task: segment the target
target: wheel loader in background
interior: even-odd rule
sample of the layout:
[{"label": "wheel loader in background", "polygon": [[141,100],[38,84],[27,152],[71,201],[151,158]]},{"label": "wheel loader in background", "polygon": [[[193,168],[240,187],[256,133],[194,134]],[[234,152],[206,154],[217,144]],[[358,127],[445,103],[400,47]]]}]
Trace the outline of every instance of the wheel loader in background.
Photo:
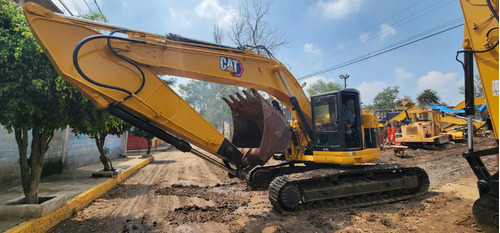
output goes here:
[{"label": "wheel loader in background", "polygon": [[401,133],[396,133],[395,138],[395,143],[403,145],[412,146],[441,145],[453,140],[464,140],[465,137],[462,131],[452,132],[444,132],[442,124],[442,118],[443,114],[437,109],[421,108],[414,109],[409,110],[405,110],[410,120],[410,123],[401,126]]},{"label": "wheel loader in background", "polygon": [[[308,99],[298,82],[283,64],[270,55],[261,55],[248,50],[219,45],[187,38],[172,34],[162,35],[144,32],[78,18],[55,14],[34,3],[25,3],[24,13],[36,39],[62,78],[80,90],[97,106],[169,143],[183,152],[190,152],[225,170],[232,176],[247,180],[250,186],[256,188],[269,188],[269,199],[277,211],[290,211],[313,202],[337,207],[370,205],[396,201],[421,195],[427,192],[429,185],[428,175],[422,168],[393,165],[363,165],[380,157],[377,117],[373,113],[361,111],[360,97],[358,90],[350,89],[317,95]],[[227,139],[211,125],[194,109],[171,89],[158,75],[170,75],[237,86],[250,89],[224,99],[231,109],[235,128],[232,141]],[[286,122],[277,100],[292,112],[295,120]],[[276,153],[283,162],[277,165],[265,165]],[[264,92],[272,99],[271,104],[256,90]],[[352,112],[353,116],[343,114],[342,105]]]}]

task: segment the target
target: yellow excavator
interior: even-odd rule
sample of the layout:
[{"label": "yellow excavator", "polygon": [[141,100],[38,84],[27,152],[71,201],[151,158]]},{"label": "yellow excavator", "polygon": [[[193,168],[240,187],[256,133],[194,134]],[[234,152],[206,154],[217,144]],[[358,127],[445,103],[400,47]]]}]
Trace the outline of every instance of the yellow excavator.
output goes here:
[{"label": "yellow excavator", "polygon": [[[187,38],[172,34],[163,35],[144,32],[78,18],[56,14],[34,3],[25,3],[24,13],[36,39],[62,78],[80,90],[97,106],[169,143],[183,152],[190,152],[225,170],[232,176],[247,180],[249,185],[256,188],[269,188],[269,197],[272,204],[278,211],[289,211],[319,203],[336,207],[369,205],[397,201],[421,195],[427,192],[429,185],[428,175],[422,168],[394,165],[371,165],[365,164],[380,157],[377,117],[373,113],[361,111],[359,92],[355,88],[312,96],[310,102],[301,86],[285,66],[271,55],[259,55],[247,49],[234,48]],[[170,75],[237,86],[250,89],[224,99],[231,109],[235,128],[232,141],[228,140],[164,82],[158,75]],[[291,111],[295,119],[289,122],[285,120],[278,101]],[[277,165],[265,165],[273,156],[284,161]],[[264,92],[272,99],[271,103],[262,97],[258,91]],[[347,114],[347,108],[352,115]]]},{"label": "yellow excavator", "polygon": [[[499,105],[499,50],[498,46],[499,40],[499,20],[498,13],[499,7],[498,0],[460,0],[461,7],[464,15],[465,25],[464,41],[462,45],[463,50],[457,52],[457,59],[462,65],[464,70],[465,84],[465,105],[464,109],[466,113],[468,122],[468,151],[463,154],[478,179],[477,185],[478,187],[480,198],[474,202],[472,211],[476,220],[483,228],[486,232],[498,232],[499,214],[499,205],[498,200],[499,196],[498,175],[498,170],[493,176],[485,166],[481,157],[489,155],[497,155],[498,161]],[[473,119],[475,111],[474,94],[474,59],[479,73],[490,116],[491,124],[493,129],[496,142],[496,147],[482,150],[474,150],[473,143]],[[460,54],[463,54],[463,62],[458,58]]]}]

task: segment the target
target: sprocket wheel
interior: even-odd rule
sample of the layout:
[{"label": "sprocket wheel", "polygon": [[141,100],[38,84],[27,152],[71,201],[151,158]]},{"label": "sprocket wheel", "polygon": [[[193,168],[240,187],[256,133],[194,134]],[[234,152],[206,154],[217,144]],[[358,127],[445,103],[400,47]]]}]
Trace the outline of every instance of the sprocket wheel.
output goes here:
[{"label": "sprocket wheel", "polygon": [[280,193],[279,202],[281,206],[284,210],[289,211],[296,209],[299,205],[302,199],[302,195],[299,189],[296,185],[289,184],[282,188],[281,192]]}]

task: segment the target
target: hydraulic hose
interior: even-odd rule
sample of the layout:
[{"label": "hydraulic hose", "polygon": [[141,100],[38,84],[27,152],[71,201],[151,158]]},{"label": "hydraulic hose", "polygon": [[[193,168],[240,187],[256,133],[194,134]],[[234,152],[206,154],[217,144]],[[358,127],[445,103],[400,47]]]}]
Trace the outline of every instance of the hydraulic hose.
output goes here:
[{"label": "hydraulic hose", "polygon": [[[75,48],[73,54],[73,62],[75,67],[77,71],[84,79],[93,84],[102,87],[106,88],[120,91],[129,95],[123,99],[126,100],[134,94],[136,94],[140,92],[144,86],[145,82],[145,77],[144,73],[140,67],[135,63],[129,59],[119,54],[112,48],[110,44],[110,40],[113,39],[132,42],[137,43],[145,44],[148,42],[133,39],[125,38],[114,36],[112,34],[119,31],[124,31],[122,30],[118,30],[109,35],[97,35],[88,37],[79,42]],[[136,91],[132,92],[123,88],[106,84],[100,83],[88,77],[83,71],[80,66],[78,59],[78,55],[81,48],[87,43],[91,41],[98,39],[107,39],[109,47],[114,54],[126,61],[138,69],[141,74],[142,78],[142,82],[140,87]]]}]

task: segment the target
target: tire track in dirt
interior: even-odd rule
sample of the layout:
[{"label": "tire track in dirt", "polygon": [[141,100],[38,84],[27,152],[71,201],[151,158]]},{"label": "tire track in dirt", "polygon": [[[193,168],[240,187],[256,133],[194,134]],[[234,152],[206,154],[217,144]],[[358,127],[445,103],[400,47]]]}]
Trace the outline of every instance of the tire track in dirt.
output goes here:
[{"label": "tire track in dirt", "polygon": [[133,212],[136,208],[139,205],[146,199],[149,197],[148,192],[151,190],[153,182],[159,169],[159,166],[152,166],[145,169],[143,173],[138,173],[138,176],[131,177],[132,179],[125,181],[124,185],[129,185],[131,184],[137,187],[132,194],[136,196],[121,203],[118,207],[118,209],[121,209],[120,214],[127,216],[133,215]]}]

